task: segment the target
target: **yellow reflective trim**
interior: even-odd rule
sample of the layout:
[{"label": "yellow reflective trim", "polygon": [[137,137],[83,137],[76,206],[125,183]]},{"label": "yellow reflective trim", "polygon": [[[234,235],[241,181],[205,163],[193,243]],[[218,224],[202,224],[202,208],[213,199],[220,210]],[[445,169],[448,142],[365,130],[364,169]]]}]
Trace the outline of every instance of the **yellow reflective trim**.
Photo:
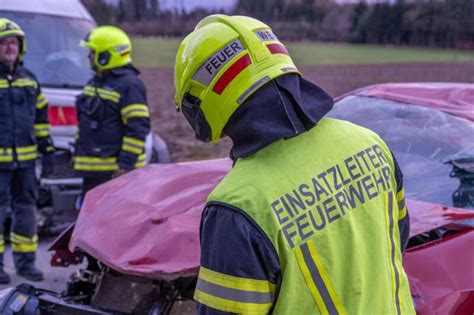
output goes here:
[{"label": "yellow reflective trim", "polygon": [[79,162],[75,162],[74,164],[74,168],[75,170],[90,171],[113,171],[118,170],[118,167],[115,163],[115,165],[87,165],[83,163]]},{"label": "yellow reflective trim", "polygon": [[45,99],[42,100],[36,103],[36,107],[37,109],[41,109],[47,106],[48,105],[48,101]]},{"label": "yellow reflective trim", "polygon": [[118,169],[118,165],[116,163],[116,157],[112,157],[104,158],[96,157],[76,156],[74,159],[74,169],[78,170],[89,171],[113,171]]},{"label": "yellow reflective trim", "polygon": [[128,120],[132,118],[139,118],[137,117],[149,118],[149,111],[148,107],[144,104],[130,104],[132,105],[128,105],[121,109],[121,114],[124,124],[127,124]]},{"label": "yellow reflective trim", "polygon": [[139,154],[142,153],[143,149],[141,147],[140,149],[126,144],[124,142],[122,145],[122,150],[130,152],[135,154]]},{"label": "yellow reflective trim", "polygon": [[19,155],[18,158],[19,161],[26,161],[35,159],[39,156],[38,155],[37,153],[31,153],[29,154]]},{"label": "yellow reflective trim", "polygon": [[[74,169],[78,170],[87,171],[113,171],[118,169],[117,158],[115,157],[102,158],[98,157],[76,156],[74,159]],[[135,168],[146,166],[146,155],[147,154],[143,153],[138,156],[138,160],[134,165]]]},{"label": "yellow reflective trim", "polygon": [[118,103],[121,97],[120,93],[113,91],[105,90],[107,89],[98,88],[90,86],[85,86],[84,89],[84,94],[91,96],[97,97],[98,96],[102,99],[110,100],[116,103]]},{"label": "yellow reflective trim", "polygon": [[148,106],[144,104],[131,104],[126,106],[121,109],[121,113],[123,116],[127,116],[127,115],[130,111],[137,110],[148,112]]},{"label": "yellow reflective trim", "polygon": [[99,93],[101,99],[109,100],[113,102],[118,103],[119,101],[120,100],[116,98],[108,95],[105,95],[101,93]]},{"label": "yellow reflective trim", "polygon": [[216,284],[222,286],[239,290],[258,292],[275,292],[275,285],[268,281],[264,280],[259,280],[246,278],[242,278],[228,275],[216,272],[200,266],[199,274],[199,278],[200,278],[208,282]]},{"label": "yellow reflective trim", "polygon": [[49,124],[36,124],[34,125],[35,131],[35,135],[38,137],[44,137],[49,136],[49,128],[52,126]]},{"label": "yellow reflective trim", "polygon": [[108,90],[102,88],[90,86],[86,86],[85,85],[84,90],[89,91],[95,92],[96,91],[105,94],[107,94],[114,97],[119,98],[121,97],[121,94],[119,92]]},{"label": "yellow reflective trim", "polygon": [[38,237],[36,234],[31,237],[32,238],[28,237],[12,232],[10,234],[10,238],[15,241],[21,243],[27,243],[27,244],[31,243],[35,243],[38,241]]},{"label": "yellow reflective trim", "polygon": [[143,153],[139,155],[138,158],[137,162],[135,163],[134,167],[137,168],[141,167],[146,166],[146,155],[147,154]]},{"label": "yellow reflective trim", "polygon": [[25,161],[35,159],[38,157],[37,150],[37,145],[30,145],[32,146],[28,146],[20,147],[16,148],[16,150],[18,161]]},{"label": "yellow reflective trim", "polygon": [[11,85],[15,87],[22,87],[31,86],[37,88],[37,82],[33,80],[22,78],[13,81]]},{"label": "yellow reflective trim", "polygon": [[80,156],[76,156],[75,159],[76,161],[91,162],[95,162],[99,163],[106,162],[116,162],[116,157],[105,157],[107,158],[97,157]]},{"label": "yellow reflective trim", "polygon": [[139,139],[133,138],[126,136],[123,137],[122,150],[123,150],[134,153],[135,154],[140,154],[143,152],[144,148],[145,142]]},{"label": "yellow reflective trim", "polygon": [[86,91],[84,91],[83,94],[86,95],[94,97],[96,96],[94,92]]},{"label": "yellow reflective trim", "polygon": [[[397,204],[400,204],[403,200],[403,204],[405,204],[404,200],[405,196],[405,192],[403,188],[396,194],[396,198]],[[399,209],[399,213],[398,220],[401,220],[405,217],[407,213],[407,209],[406,205],[401,209]]]},{"label": "yellow reflective trim", "polygon": [[119,99],[108,95],[105,95],[101,93],[99,93],[101,99],[108,100],[113,101],[111,102],[118,103],[119,101]]},{"label": "yellow reflective trim", "polygon": [[40,130],[48,129],[50,128],[50,124],[46,123],[40,123],[38,124],[34,124],[34,129],[39,131]]},{"label": "yellow reflective trim", "polygon": [[[394,218],[390,218],[391,209],[389,209],[389,196],[390,192],[384,195],[384,210],[387,235],[387,248],[388,252],[387,253],[390,263],[390,267],[388,267],[390,271],[390,276],[392,284],[392,291],[394,311],[396,312],[397,307],[396,298],[397,300],[396,293],[396,277],[394,267],[395,267],[393,261],[394,257],[392,257],[392,250],[393,252],[392,243],[393,235],[390,235],[390,224],[391,220],[393,225]],[[397,198],[401,192],[402,194],[403,190],[397,193]],[[393,194],[392,197],[393,200]]]},{"label": "yellow reflective trim", "polygon": [[29,146],[25,146],[16,148],[16,152],[19,153],[28,153],[34,151],[36,151],[37,147],[36,145],[31,145]]},{"label": "yellow reflective trim", "polygon": [[109,95],[116,98],[120,98],[121,96],[121,94],[115,91],[112,91],[100,88],[97,88],[97,90],[101,93]]},{"label": "yellow reflective trim", "polygon": [[35,136],[38,137],[45,137],[49,135],[50,135],[49,130],[47,131],[35,131]]},{"label": "yellow reflective trim", "polygon": [[12,250],[12,251],[17,252],[36,252],[37,250],[37,244],[18,244],[12,241],[11,240]]},{"label": "yellow reflective trim", "polygon": [[312,276],[306,264],[300,247],[297,247],[294,252],[298,263],[311,293],[316,303],[321,314],[325,315],[329,314],[324,302],[315,284],[312,280]]},{"label": "yellow reflective trim", "polygon": [[12,148],[0,148],[0,162],[12,162],[13,160],[13,152]]},{"label": "yellow reflective trim", "polygon": [[139,146],[143,147],[145,144],[145,142],[139,139],[126,136],[123,137],[123,142],[125,142]]},{"label": "yellow reflective trim", "polygon": [[315,244],[311,238],[308,242],[308,246],[310,254],[317,267],[325,285],[334,304],[339,314],[347,314],[347,312],[344,308],[339,298],[333,285],[329,277],[326,269],[324,265],[318,255],[316,249]]},{"label": "yellow reflective trim", "polygon": [[403,188],[396,194],[396,198],[397,202],[399,202],[405,198],[405,192]]},{"label": "yellow reflective trim", "polygon": [[203,304],[221,311],[234,313],[245,314],[265,314],[269,312],[272,306],[272,303],[261,304],[247,303],[234,301],[221,298],[213,296],[199,290],[195,290],[194,299],[202,304]]},{"label": "yellow reflective trim", "polygon": [[134,167],[137,168],[138,168],[146,166],[146,160],[142,160],[144,161],[139,161],[134,164]]},{"label": "yellow reflective trim", "polygon": [[12,246],[12,250],[15,252],[35,252],[37,249],[38,241],[38,237],[39,236],[35,235],[31,238],[26,237],[12,232],[11,234],[10,232],[10,239]]},{"label": "yellow reflective trim", "polygon": [[407,207],[405,206],[404,208],[399,211],[399,218],[397,219],[401,220],[406,217],[407,211]]}]

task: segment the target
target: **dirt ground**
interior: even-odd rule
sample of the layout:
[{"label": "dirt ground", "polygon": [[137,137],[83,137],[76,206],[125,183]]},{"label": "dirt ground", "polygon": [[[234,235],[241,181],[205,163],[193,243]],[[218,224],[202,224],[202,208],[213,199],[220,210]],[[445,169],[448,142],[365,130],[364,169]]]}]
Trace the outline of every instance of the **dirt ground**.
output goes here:
[{"label": "dirt ground", "polygon": [[[393,82],[465,82],[474,83],[474,63],[422,63],[420,64],[395,64],[373,65],[335,66],[325,66],[305,67],[301,69],[303,76],[321,87],[334,97],[360,87],[376,83]],[[176,113],[173,98],[174,93],[173,86],[173,70],[169,68],[143,68],[141,77],[147,86],[148,99],[151,109],[153,129],[167,142],[173,161],[182,161],[221,157],[227,156],[231,145],[229,140],[223,141],[217,145],[199,143],[195,140],[193,132],[181,114]]]}]

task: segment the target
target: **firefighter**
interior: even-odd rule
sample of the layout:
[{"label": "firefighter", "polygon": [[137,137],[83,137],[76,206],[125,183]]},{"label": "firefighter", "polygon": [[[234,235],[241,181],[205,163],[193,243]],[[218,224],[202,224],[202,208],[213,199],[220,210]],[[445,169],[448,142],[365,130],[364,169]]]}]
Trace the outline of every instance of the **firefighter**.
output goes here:
[{"label": "firefighter", "polygon": [[371,131],[347,122],[325,117],[334,104],[332,98],[321,89],[303,78],[283,45],[268,26],[257,20],[242,16],[211,15],[199,22],[194,31],[185,38],[178,49],[175,67],[175,99],[177,106],[193,128],[199,140],[216,143],[227,135],[232,141],[231,157],[234,161],[234,167],[209,196],[201,219],[201,264],[195,294],[199,314],[245,313],[308,314],[414,314],[408,281],[402,265],[402,249],[407,243],[408,215],[404,200],[402,175],[390,150],[380,137]]},{"label": "firefighter", "polygon": [[150,130],[149,112],[146,97],[146,90],[144,85],[138,77],[139,72],[132,64],[131,54],[132,48],[130,40],[126,33],[114,26],[101,26],[94,29],[81,41],[81,45],[89,48],[89,59],[94,75],[84,88],[76,103],[79,124],[78,135],[75,148],[74,167],[83,177],[83,194],[113,177],[118,176],[146,164],[144,149],[145,139]]},{"label": "firefighter", "polygon": [[12,223],[10,237],[15,267],[19,275],[33,281],[43,281],[43,273],[34,266],[38,240],[36,221],[36,207],[38,183],[35,173],[35,162],[40,152],[43,159],[44,171],[50,171],[52,166],[52,155],[54,150],[49,133],[48,108],[48,103],[41,91],[39,84],[33,73],[23,66],[23,57],[26,51],[25,34],[15,22],[1,17],[0,22],[0,284],[10,283],[10,278],[3,268],[3,256],[5,245],[3,237],[5,217],[8,209],[11,209]]}]

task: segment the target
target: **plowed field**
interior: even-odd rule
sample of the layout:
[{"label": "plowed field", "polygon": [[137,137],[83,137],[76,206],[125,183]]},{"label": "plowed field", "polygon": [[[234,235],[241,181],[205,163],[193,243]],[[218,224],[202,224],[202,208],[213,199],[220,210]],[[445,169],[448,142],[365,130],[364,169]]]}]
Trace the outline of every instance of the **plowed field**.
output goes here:
[{"label": "plowed field", "polygon": [[[304,76],[327,91],[331,95],[335,97],[357,88],[371,84],[387,82],[465,82],[474,83],[474,63],[467,62],[463,63],[429,63],[407,64],[362,65],[348,66],[321,66],[305,67],[301,69]],[[223,141],[216,146],[209,144],[198,143],[194,138],[194,133],[180,113],[176,113],[173,98],[174,93],[173,84],[173,70],[169,68],[142,68],[142,77],[148,89],[148,101],[151,108],[153,129],[167,142],[173,161],[183,161],[227,156],[230,146],[229,140]]]}]

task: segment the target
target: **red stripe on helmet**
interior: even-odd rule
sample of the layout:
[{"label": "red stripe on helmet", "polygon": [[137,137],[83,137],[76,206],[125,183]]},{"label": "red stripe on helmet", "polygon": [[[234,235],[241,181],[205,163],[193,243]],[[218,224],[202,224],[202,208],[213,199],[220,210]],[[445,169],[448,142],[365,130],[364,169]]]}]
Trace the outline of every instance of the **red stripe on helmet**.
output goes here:
[{"label": "red stripe on helmet", "polygon": [[212,90],[216,93],[220,95],[235,77],[240,73],[248,66],[252,63],[250,58],[248,54],[246,54],[240,58],[226,70],[223,74],[218,80],[214,86]]},{"label": "red stripe on helmet", "polygon": [[284,54],[289,55],[289,53],[284,45],[275,43],[273,44],[268,44],[267,47],[272,54]]}]

